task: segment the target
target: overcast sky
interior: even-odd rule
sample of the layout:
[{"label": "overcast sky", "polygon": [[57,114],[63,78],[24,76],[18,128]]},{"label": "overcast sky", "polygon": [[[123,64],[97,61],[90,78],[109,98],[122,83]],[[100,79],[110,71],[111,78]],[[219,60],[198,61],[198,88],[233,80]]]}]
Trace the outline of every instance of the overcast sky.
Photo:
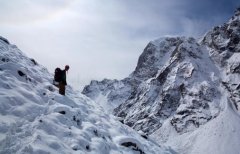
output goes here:
[{"label": "overcast sky", "polygon": [[93,79],[100,80],[104,78],[119,79],[126,77],[135,69],[138,58],[149,41],[168,35],[172,36],[179,35],[192,36],[198,38],[208,31],[212,27],[227,21],[233,14],[235,9],[240,6],[240,0],[0,0],[0,35],[6,38],[12,43],[17,45],[22,51],[42,65],[48,68],[49,72],[53,72],[56,67],[64,68],[65,64],[70,64],[70,69],[68,75],[69,84],[78,89],[89,83]]}]

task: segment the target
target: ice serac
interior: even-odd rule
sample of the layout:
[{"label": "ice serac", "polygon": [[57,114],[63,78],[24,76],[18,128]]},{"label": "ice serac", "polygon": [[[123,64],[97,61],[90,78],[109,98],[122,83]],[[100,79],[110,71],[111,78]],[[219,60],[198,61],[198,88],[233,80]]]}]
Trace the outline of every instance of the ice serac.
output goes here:
[{"label": "ice serac", "polygon": [[59,95],[57,88],[52,85],[53,74],[49,73],[46,68],[37,63],[34,59],[29,58],[14,45],[10,44],[7,39],[0,37],[0,154],[7,154],[72,154],[76,153],[84,154],[88,153],[95,154],[118,154],[122,153],[131,154],[137,153],[146,154],[160,154],[158,153],[171,154],[175,152],[168,147],[160,146],[153,142],[142,137],[132,129],[122,124],[113,117],[105,112],[102,107],[85,96],[76,92],[69,86],[67,87],[66,96]]},{"label": "ice serac", "polygon": [[[112,111],[115,116],[120,117],[120,121],[140,132],[143,132],[153,138],[157,143],[164,143],[171,146],[180,153],[188,154],[195,153],[204,153],[223,154],[228,153],[239,154],[238,147],[236,143],[240,144],[239,134],[240,130],[239,120],[240,96],[240,7],[228,22],[220,26],[215,27],[203,36],[201,40],[185,37],[165,37],[152,41],[148,44],[139,58],[136,69],[126,78],[122,80],[113,80],[107,85],[102,81],[96,81],[85,87],[83,93],[94,99],[101,96],[105,98],[105,106],[114,104],[109,111]],[[113,86],[117,84],[122,86]],[[100,105],[103,102],[99,101]]]}]

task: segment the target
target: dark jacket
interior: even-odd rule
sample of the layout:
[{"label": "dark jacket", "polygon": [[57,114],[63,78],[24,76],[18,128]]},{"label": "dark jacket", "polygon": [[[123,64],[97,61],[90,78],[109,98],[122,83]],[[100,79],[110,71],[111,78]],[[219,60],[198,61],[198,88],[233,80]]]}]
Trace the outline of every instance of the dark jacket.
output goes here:
[{"label": "dark jacket", "polygon": [[64,83],[62,84],[67,85],[66,78],[66,70],[63,70],[62,74],[62,78],[61,83]]}]

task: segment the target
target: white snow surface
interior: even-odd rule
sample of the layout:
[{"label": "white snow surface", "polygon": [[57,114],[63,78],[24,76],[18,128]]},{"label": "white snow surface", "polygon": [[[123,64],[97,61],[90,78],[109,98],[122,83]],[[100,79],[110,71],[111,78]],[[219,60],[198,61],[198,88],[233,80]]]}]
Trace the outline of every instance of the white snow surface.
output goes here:
[{"label": "white snow surface", "polygon": [[[97,103],[71,88],[71,86],[67,86],[66,96],[59,95],[57,88],[52,85],[53,74],[49,73],[46,68],[36,63],[34,60],[27,57],[14,45],[10,44],[0,36],[0,154],[70,154],[74,153],[81,154],[137,154],[141,153],[150,154],[170,154],[175,153],[171,148],[158,145],[150,140],[145,139],[133,130],[117,121],[113,115],[106,114],[102,107]],[[124,143],[132,143],[137,146],[123,146]]]},{"label": "white snow surface", "polygon": [[161,128],[151,135],[158,143],[164,144],[170,146],[179,153],[184,154],[204,154],[202,153],[211,154],[239,154],[240,132],[240,117],[239,113],[231,100],[229,100],[227,94],[221,97],[224,102],[225,106],[217,117],[212,120],[204,125],[200,126],[199,128],[192,132],[182,134],[178,134],[175,130],[171,128],[171,125],[169,121],[166,121]]}]

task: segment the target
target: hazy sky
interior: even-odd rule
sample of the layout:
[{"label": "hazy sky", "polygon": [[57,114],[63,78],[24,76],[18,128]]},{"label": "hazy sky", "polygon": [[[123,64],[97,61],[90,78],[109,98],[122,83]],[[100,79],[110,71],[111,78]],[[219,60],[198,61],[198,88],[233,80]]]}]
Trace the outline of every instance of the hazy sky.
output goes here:
[{"label": "hazy sky", "polygon": [[0,0],[0,35],[6,38],[12,43],[16,45],[31,58],[33,58],[39,63],[46,67],[52,73],[57,66],[62,68],[68,63],[70,66],[68,77],[69,84],[76,88],[81,88],[93,79],[100,80],[104,78],[119,79],[126,77],[135,69],[138,58],[149,41],[168,35],[181,35],[192,36],[197,38],[201,36],[212,27],[227,21],[233,14],[235,9],[240,6],[240,0]]}]

